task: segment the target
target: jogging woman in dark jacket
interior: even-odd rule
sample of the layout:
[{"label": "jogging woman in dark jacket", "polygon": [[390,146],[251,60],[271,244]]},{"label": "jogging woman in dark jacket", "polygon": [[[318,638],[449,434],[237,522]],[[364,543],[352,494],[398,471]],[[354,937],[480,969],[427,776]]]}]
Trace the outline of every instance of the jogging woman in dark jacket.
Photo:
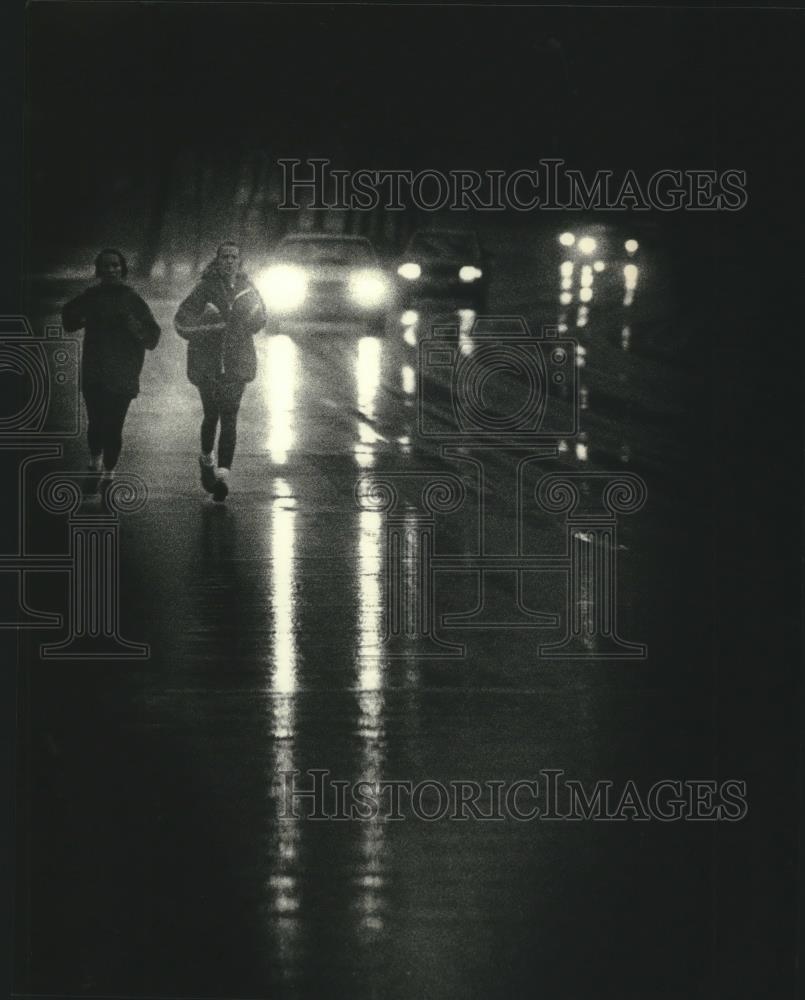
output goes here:
[{"label": "jogging woman in dark jacket", "polygon": [[[228,480],[236,445],[238,411],[246,384],[256,377],[256,353],[252,337],[266,324],[266,314],[262,298],[240,267],[240,250],[237,244],[225,241],[218,249],[216,258],[205,269],[199,282],[179,307],[174,320],[177,333],[188,342],[187,373],[189,381],[199,389],[204,414],[201,426],[201,454],[199,460],[202,486],[219,502],[225,499],[229,491]],[[213,452],[219,421],[218,463],[216,468]]]},{"label": "jogging woman in dark jacket", "polygon": [[105,249],[95,259],[95,272],[100,281],[64,305],[61,316],[64,329],[69,333],[84,328],[81,373],[83,394],[88,416],[87,436],[90,454],[90,469],[103,473],[105,481],[110,478],[119,458],[122,445],[122,430],[131,400],[139,394],[139,377],[144,363],[145,349],[154,350],[162,333],[146,302],[122,280],[127,276],[127,262],[117,249]]}]

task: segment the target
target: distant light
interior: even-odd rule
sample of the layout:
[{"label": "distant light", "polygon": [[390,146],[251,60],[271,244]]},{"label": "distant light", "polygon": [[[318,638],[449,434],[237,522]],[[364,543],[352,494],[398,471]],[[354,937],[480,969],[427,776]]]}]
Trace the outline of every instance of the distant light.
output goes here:
[{"label": "distant light", "polygon": [[584,237],[579,240],[578,247],[581,252],[588,255],[594,253],[597,247],[597,241],[591,237]]},{"label": "distant light", "polygon": [[567,291],[563,291],[560,295],[560,303],[564,305],[569,305],[572,301],[572,294]]},{"label": "distant light", "polygon": [[267,444],[273,465],[282,465],[286,463],[289,452],[294,445],[295,399],[298,374],[297,349],[293,340],[286,335],[274,335],[259,345],[265,345],[267,353],[266,369],[268,378],[259,382],[266,394],[266,402],[269,415],[269,434]]},{"label": "distant light", "polygon": [[305,272],[299,267],[284,265],[275,265],[266,269],[258,275],[256,283],[269,311],[273,313],[286,314],[295,310],[304,300],[307,294],[307,278]]},{"label": "distant light", "polygon": [[352,275],[349,285],[350,296],[358,305],[369,308],[376,306],[383,302],[387,296],[388,290],[385,279],[381,272],[370,270],[363,270]]},{"label": "distant light", "polygon": [[474,266],[465,265],[461,267],[459,271],[459,279],[463,282],[468,283],[480,279],[482,276],[482,270]]},{"label": "distant light", "polygon": [[592,285],[593,281],[593,273],[592,268],[588,265],[584,265],[581,271],[580,283],[582,287],[588,287]]},{"label": "distant light", "polygon": [[590,287],[582,287],[579,293],[579,298],[581,302],[588,302],[592,300],[593,294],[593,289]]},{"label": "distant light", "polygon": [[561,264],[560,269],[560,273],[562,277],[571,277],[574,269],[574,265],[572,261],[566,260]]},{"label": "distant light", "polygon": [[604,261],[598,260],[593,263],[593,268],[595,272],[599,273],[604,271],[606,266]]},{"label": "distant light", "polygon": [[560,322],[557,327],[557,331],[560,333],[566,333],[568,329],[567,322]]},{"label": "distant light", "polygon": [[626,250],[629,254],[633,254],[637,251],[639,247],[639,243],[634,239],[628,239],[624,245]]},{"label": "distant light", "polygon": [[581,305],[578,310],[578,314],[581,316],[587,317],[589,313],[589,308],[585,305]]},{"label": "distant light", "polygon": [[418,322],[419,316],[418,311],[410,309],[403,312],[400,318],[401,323],[406,326],[410,326],[414,325]]},{"label": "distant light", "polygon": [[473,327],[477,315],[475,310],[467,308],[457,310],[459,318],[459,331],[460,335],[466,335],[470,333]]},{"label": "distant light", "polygon": [[417,280],[421,275],[421,268],[419,264],[412,262],[408,262],[398,266],[398,274],[402,277],[408,280]]},{"label": "distant light", "polygon": [[575,238],[573,234],[569,232],[563,232],[559,237],[559,242],[564,246],[571,246],[575,243]]},{"label": "distant light", "polygon": [[569,291],[572,287],[572,278],[568,277],[563,277],[561,283],[561,289],[565,291]]},{"label": "distant light", "polygon": [[375,417],[375,407],[381,372],[380,360],[381,356],[380,346],[377,337],[365,336],[359,340],[357,354],[355,361],[355,373],[357,385],[356,404],[357,411],[363,417],[358,424],[358,435],[359,439],[354,448],[355,460],[363,467],[369,467],[374,461],[374,451],[372,446],[381,438],[371,425]]},{"label": "distant light", "polygon": [[401,368],[403,388],[404,393],[411,395],[416,391],[416,375],[414,369],[410,366],[406,365]]},{"label": "distant light", "polygon": [[588,450],[587,445],[581,442],[577,442],[575,447],[575,451],[577,459],[581,461],[587,461],[588,457]]},{"label": "distant light", "polygon": [[625,286],[627,290],[632,290],[636,287],[639,270],[637,266],[633,264],[626,264],[623,270],[625,282]]}]

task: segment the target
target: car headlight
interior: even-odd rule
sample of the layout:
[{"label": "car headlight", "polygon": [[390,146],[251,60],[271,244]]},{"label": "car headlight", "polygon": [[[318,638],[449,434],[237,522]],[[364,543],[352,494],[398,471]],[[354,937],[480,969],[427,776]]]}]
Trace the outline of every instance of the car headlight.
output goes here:
[{"label": "car headlight", "polygon": [[412,262],[406,262],[398,267],[398,274],[402,277],[408,280],[417,280],[421,275],[421,268],[419,264]]},{"label": "car headlight", "polygon": [[471,282],[480,279],[482,276],[482,270],[474,266],[462,266],[459,271],[459,279],[463,282]]},{"label": "car headlight", "polygon": [[360,271],[351,276],[349,287],[350,296],[357,304],[363,307],[371,307],[379,305],[386,299],[388,290],[386,281],[383,275],[375,271]]},{"label": "car headlight", "polygon": [[307,279],[305,273],[301,268],[290,265],[274,265],[262,272],[257,281],[258,287],[269,311],[276,313],[289,313],[303,303],[307,293]]}]

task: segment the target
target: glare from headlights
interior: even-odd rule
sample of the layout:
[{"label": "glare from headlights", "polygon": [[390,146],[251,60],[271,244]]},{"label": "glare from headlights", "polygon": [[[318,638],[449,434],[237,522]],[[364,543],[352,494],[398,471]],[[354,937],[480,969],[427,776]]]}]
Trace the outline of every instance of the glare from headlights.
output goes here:
[{"label": "glare from headlights", "polygon": [[636,288],[639,272],[638,266],[632,264],[626,264],[623,269],[625,284],[626,297],[630,297],[630,301],[625,304],[631,304],[633,297],[633,293]]},{"label": "glare from headlights", "polygon": [[468,283],[480,279],[482,276],[482,270],[474,266],[462,266],[459,271],[459,279],[463,282]]},{"label": "glare from headlights", "polygon": [[421,268],[419,264],[412,262],[405,262],[398,269],[398,274],[402,277],[408,280],[417,280],[421,275]]},{"label": "glare from headlights", "polygon": [[572,246],[575,241],[575,237],[572,233],[568,232],[563,232],[559,237],[559,242],[564,246]]},{"label": "glare from headlights", "polygon": [[578,249],[584,254],[593,254],[597,247],[596,240],[591,237],[584,237],[578,241]]},{"label": "glare from headlights", "polygon": [[373,307],[381,304],[387,297],[387,285],[383,275],[378,272],[368,270],[355,273],[350,280],[350,295],[357,304],[363,307]]},{"label": "glare from headlights", "polygon": [[257,281],[258,288],[264,300],[269,311],[282,314],[291,312],[303,303],[307,293],[307,279],[304,271],[300,268],[290,265],[274,265],[262,272]]}]

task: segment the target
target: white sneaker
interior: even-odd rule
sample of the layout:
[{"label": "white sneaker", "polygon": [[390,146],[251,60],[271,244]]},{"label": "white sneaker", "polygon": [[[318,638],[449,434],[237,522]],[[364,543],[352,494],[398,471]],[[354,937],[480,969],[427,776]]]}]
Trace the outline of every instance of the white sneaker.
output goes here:
[{"label": "white sneaker", "polygon": [[101,474],[98,486],[99,492],[102,498],[104,497],[115,480],[115,475],[114,470],[110,470],[104,469]]},{"label": "white sneaker", "polygon": [[228,495],[229,491],[228,481],[229,475],[229,469],[225,468],[218,468],[215,472],[215,483],[212,492],[213,499],[217,502],[223,502]]}]

